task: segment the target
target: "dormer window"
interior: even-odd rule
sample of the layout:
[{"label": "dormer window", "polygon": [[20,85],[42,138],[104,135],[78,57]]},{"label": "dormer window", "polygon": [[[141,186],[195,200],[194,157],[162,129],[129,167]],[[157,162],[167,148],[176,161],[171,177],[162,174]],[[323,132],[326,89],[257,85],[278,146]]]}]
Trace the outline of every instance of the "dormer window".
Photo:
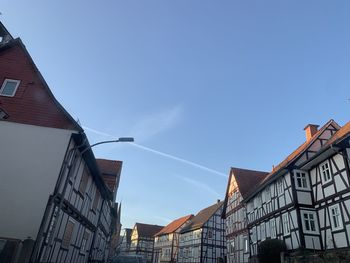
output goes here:
[{"label": "dormer window", "polygon": [[2,96],[13,97],[15,94],[18,87],[20,83],[20,81],[18,80],[9,79],[5,79],[1,87],[0,91],[0,95]]}]

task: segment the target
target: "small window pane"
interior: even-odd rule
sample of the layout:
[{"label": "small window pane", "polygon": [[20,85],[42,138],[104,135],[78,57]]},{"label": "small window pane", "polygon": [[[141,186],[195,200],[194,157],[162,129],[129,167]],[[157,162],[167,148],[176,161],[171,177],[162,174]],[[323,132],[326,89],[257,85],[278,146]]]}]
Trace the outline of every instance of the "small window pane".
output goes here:
[{"label": "small window pane", "polygon": [[4,96],[14,96],[15,93],[18,86],[20,82],[21,81],[13,80],[6,79],[3,84],[1,90],[0,94]]}]

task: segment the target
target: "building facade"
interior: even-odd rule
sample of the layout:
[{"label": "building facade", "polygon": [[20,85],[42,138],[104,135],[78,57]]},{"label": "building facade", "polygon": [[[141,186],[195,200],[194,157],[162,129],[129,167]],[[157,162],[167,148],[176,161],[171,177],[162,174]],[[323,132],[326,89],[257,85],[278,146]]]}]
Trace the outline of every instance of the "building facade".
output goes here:
[{"label": "building facade", "polygon": [[193,218],[193,215],[188,215],[177,219],[170,223],[154,236],[155,237],[153,257],[153,263],[166,262],[176,262],[179,248],[179,241],[180,231],[189,223],[191,218]]},{"label": "building facade", "polygon": [[[110,210],[113,205],[115,193],[106,186],[98,165],[82,128],[57,101],[37,68],[21,40],[13,38],[0,22],[0,108],[1,158],[0,163],[2,170],[0,177],[0,262],[58,262],[62,260],[69,262],[104,262],[108,245],[112,219]],[[100,241],[99,236],[105,241]]]},{"label": "building facade", "polygon": [[164,226],[153,225],[140,223],[136,223],[132,231],[131,236],[131,242],[129,252],[129,254],[134,254],[143,256],[144,259],[148,262],[152,262],[153,258],[154,244],[154,235],[158,233]]},{"label": "building facade", "polygon": [[223,209],[223,202],[218,200],[217,203],[200,211],[199,213],[190,220],[189,224],[182,229],[180,233],[179,251],[177,259],[178,262],[196,262],[205,263],[215,262],[218,260],[224,260],[226,252],[226,246],[224,228],[224,219],[221,217]]},{"label": "building facade", "polygon": [[251,186],[259,184],[264,179],[268,173],[264,172],[235,168],[231,168],[225,197],[223,211],[222,215],[225,220],[225,230],[227,249],[227,263],[245,262],[249,262],[249,232],[247,226],[247,214],[246,205],[243,201],[246,196],[248,195],[252,188]]},{"label": "building facade", "polygon": [[254,260],[258,253],[258,247],[261,242],[268,239],[280,239],[285,243],[289,254],[300,250],[323,251],[342,249],[348,250],[350,246],[349,240],[350,228],[350,219],[349,214],[350,208],[349,167],[350,123],[340,127],[335,121],[331,120],[318,130],[318,125],[309,125],[305,128],[306,132],[306,141],[277,166],[258,183],[252,189],[243,200],[247,213],[247,226],[249,233],[249,248],[250,260]]}]

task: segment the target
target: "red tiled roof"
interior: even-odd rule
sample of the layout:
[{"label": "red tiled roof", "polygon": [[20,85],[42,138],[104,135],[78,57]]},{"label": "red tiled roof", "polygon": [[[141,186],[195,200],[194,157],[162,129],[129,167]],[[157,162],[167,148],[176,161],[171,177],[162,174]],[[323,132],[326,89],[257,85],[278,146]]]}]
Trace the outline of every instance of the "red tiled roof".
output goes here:
[{"label": "red tiled roof", "polygon": [[233,174],[235,177],[239,190],[243,198],[244,198],[253,190],[255,186],[259,185],[259,183],[263,181],[269,173],[260,171],[250,170],[232,167],[231,170]]},{"label": "red tiled roof", "polygon": [[350,131],[350,121],[343,126],[329,139],[325,145],[326,146],[331,145],[333,143],[342,139],[346,136],[349,135]]},{"label": "red tiled roof", "polygon": [[140,223],[136,223],[135,226],[137,229],[139,238],[140,237],[152,237],[161,230],[164,226],[154,225]]},{"label": "red tiled roof", "polygon": [[15,39],[0,47],[0,86],[6,78],[20,80],[20,84],[14,97],[10,97],[0,96],[0,107],[8,113],[9,117],[5,121],[39,126],[82,131],[81,127],[59,103],[55,98],[44,79],[38,70],[28,52],[20,39]]},{"label": "red tiled roof", "polygon": [[177,219],[173,221],[166,226],[160,231],[158,233],[157,232],[155,236],[159,236],[165,234],[173,233],[174,232],[184,224],[190,219],[194,216],[191,214]]},{"label": "red tiled roof", "polygon": [[122,166],[122,162],[120,161],[116,161],[104,159],[96,159],[96,161],[100,170],[103,179],[108,188],[113,192],[118,185]]},{"label": "red tiled roof", "polygon": [[181,230],[181,233],[187,232],[193,230],[201,228],[217,211],[223,204],[223,201],[219,202],[218,202],[202,210],[196,215],[191,219],[190,223]]}]

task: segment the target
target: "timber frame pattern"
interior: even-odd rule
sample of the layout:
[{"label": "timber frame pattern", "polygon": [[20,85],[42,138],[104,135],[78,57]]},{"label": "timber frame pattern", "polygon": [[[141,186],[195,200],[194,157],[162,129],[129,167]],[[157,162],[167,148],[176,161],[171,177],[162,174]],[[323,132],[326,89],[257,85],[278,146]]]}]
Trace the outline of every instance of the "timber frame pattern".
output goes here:
[{"label": "timber frame pattern", "polygon": [[[218,203],[199,212],[192,220],[192,225],[191,222],[182,230],[180,236],[179,251],[177,259],[177,262],[196,262],[205,263],[216,262],[219,258],[224,259],[226,252],[226,246],[224,230],[224,221],[221,217],[223,205],[223,201]],[[208,213],[208,218],[202,215]],[[202,222],[199,220],[204,219]]]},{"label": "timber frame pattern", "polygon": [[103,262],[107,259],[112,226],[111,227],[112,194],[107,188],[100,177],[96,162],[91,151],[87,151],[83,156],[78,146],[84,141],[80,135],[74,134],[68,148],[65,160],[63,167],[53,195],[49,199],[42,225],[38,235],[38,240],[31,259],[36,262]]},{"label": "timber frame pattern", "polygon": [[[304,144],[303,144],[272,171],[242,200],[222,214],[226,219],[226,230],[229,252],[227,256],[228,262],[248,262],[256,257],[259,243],[267,239],[277,238],[284,241],[290,253],[300,250],[321,251],[339,249],[350,249],[350,172],[349,168],[350,144],[350,122],[341,127],[331,119],[319,131],[313,124],[314,131]],[[233,221],[229,216],[236,210],[246,207],[247,229],[249,233],[249,258],[240,256],[233,256],[242,252],[242,247],[235,242],[231,254],[230,245],[230,239],[233,235],[231,229],[241,222],[236,217]],[[226,195],[225,206],[229,206],[230,198],[227,191]],[[233,184],[231,177],[228,184]],[[308,125],[305,129],[309,132]]]}]

